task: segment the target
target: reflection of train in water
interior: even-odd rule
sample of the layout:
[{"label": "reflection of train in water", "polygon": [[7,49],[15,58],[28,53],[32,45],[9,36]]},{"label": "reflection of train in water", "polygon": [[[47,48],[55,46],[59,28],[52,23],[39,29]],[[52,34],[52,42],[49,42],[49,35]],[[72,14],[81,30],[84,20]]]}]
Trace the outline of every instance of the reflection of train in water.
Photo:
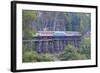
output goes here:
[{"label": "reflection of train in water", "polygon": [[65,47],[67,44],[71,44],[75,46],[76,47],[80,46],[79,45],[81,34],[79,32],[65,31],[38,31],[38,33],[36,33],[36,34],[33,38],[32,44],[33,42],[35,45],[36,51],[40,53],[43,52],[44,53],[48,52],[53,53],[63,51]]}]

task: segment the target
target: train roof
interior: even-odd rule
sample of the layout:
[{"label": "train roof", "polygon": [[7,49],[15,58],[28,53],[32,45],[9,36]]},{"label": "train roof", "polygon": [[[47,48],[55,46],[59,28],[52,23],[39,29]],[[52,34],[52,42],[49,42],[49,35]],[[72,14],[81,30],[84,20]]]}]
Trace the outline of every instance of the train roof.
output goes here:
[{"label": "train roof", "polygon": [[36,36],[81,36],[81,33],[76,31],[38,31],[36,34]]}]

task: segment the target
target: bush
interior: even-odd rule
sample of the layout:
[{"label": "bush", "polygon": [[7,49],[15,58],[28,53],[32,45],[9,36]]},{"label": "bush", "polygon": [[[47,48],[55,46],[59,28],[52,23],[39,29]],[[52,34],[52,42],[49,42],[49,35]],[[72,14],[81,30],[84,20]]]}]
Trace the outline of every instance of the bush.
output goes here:
[{"label": "bush", "polygon": [[23,53],[23,62],[43,62],[50,61],[54,61],[53,56],[49,54],[38,54],[37,52],[33,51],[27,51]]},{"label": "bush", "polygon": [[42,62],[40,61],[54,61],[54,59],[52,55],[48,54],[40,54],[38,60],[38,61]]},{"label": "bush", "polygon": [[23,43],[22,56],[22,61],[25,62],[37,62],[50,61],[54,61],[54,59],[52,55],[50,54],[46,54],[48,53],[44,54],[43,53],[41,54],[37,53],[35,48],[35,44],[32,44],[32,48],[30,48],[30,44],[28,43]]},{"label": "bush", "polygon": [[84,38],[81,42],[80,47],[80,51],[81,53],[86,55],[87,59],[90,59],[91,57],[91,44],[90,37],[84,37]]},{"label": "bush", "polygon": [[85,55],[78,52],[79,48],[76,48],[72,45],[68,44],[65,49],[63,53],[60,55],[60,59],[63,60],[79,60],[86,59],[86,56]]},{"label": "bush", "polygon": [[36,62],[38,58],[38,54],[37,53],[32,51],[31,53],[31,51],[27,51],[23,53],[23,62]]}]

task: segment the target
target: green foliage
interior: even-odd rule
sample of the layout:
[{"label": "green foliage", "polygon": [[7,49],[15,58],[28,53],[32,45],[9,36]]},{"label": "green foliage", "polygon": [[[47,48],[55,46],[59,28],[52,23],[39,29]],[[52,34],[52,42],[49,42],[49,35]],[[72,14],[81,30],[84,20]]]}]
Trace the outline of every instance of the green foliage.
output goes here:
[{"label": "green foliage", "polygon": [[27,26],[27,28],[23,30],[23,38],[30,39],[35,35],[37,31],[34,29],[29,29]]},{"label": "green foliage", "polygon": [[63,53],[61,54],[60,59],[63,60],[79,60],[86,59],[86,56],[85,55],[78,52],[79,49],[74,47],[73,45],[68,44],[65,49]]},{"label": "green foliage", "polygon": [[25,53],[24,51],[23,58],[23,62],[36,62],[38,58],[38,54],[36,52],[30,51],[26,51]]},{"label": "green foliage", "polygon": [[78,15],[80,19],[80,32],[83,34],[87,32],[87,31],[91,29],[90,26],[91,28],[91,20],[90,22],[91,18],[90,20],[91,15],[89,14],[78,14]]},{"label": "green foliage", "polygon": [[52,55],[50,54],[46,54],[48,53],[44,54],[42,54],[44,53],[40,54],[35,51],[35,45],[33,43],[32,48],[28,48],[27,45],[23,44],[23,48],[22,52],[23,50],[22,57],[23,62],[41,62],[50,61],[54,61],[54,59]]},{"label": "green foliage", "polygon": [[42,54],[44,53],[40,54],[39,53],[38,60],[39,62],[43,61],[41,62],[50,61],[54,61],[53,57],[51,56],[53,55],[47,54]]},{"label": "green foliage", "polygon": [[90,59],[91,57],[91,44],[90,37],[86,37],[82,39],[80,46],[80,51],[81,53],[86,55],[87,59]]},{"label": "green foliage", "polygon": [[27,39],[31,39],[33,35],[34,36],[36,33],[36,29],[34,28],[32,28],[32,21],[36,19],[37,14],[36,11],[27,10],[23,10],[23,14],[22,12],[23,16],[22,14],[23,22],[23,38]]},{"label": "green foliage", "polygon": [[23,14],[22,12],[23,16],[23,23],[26,24],[30,24],[31,21],[35,19],[37,14],[36,11],[28,10],[23,10]]},{"label": "green foliage", "polygon": [[54,61],[54,60],[50,54],[38,54],[37,52],[33,51],[26,51],[25,53],[24,51],[23,58],[23,62],[43,62],[50,61]]},{"label": "green foliage", "polygon": [[89,29],[90,31],[91,24],[91,20],[90,22],[91,18],[90,20],[91,15],[87,13],[86,14],[84,13],[77,13],[67,12],[69,13],[64,13],[64,14],[66,18],[66,30],[69,31],[80,31],[82,34],[88,31]]},{"label": "green foliage", "polygon": [[72,20],[72,17],[70,13],[65,13],[65,16],[67,21],[66,25],[67,25],[66,29],[67,31],[71,31],[72,29],[72,22],[71,24]]}]

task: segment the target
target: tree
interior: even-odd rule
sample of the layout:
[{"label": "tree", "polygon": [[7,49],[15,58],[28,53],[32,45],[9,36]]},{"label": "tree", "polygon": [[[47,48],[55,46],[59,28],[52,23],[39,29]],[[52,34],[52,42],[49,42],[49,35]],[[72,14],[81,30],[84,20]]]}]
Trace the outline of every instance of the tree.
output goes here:
[{"label": "tree", "polygon": [[23,38],[28,39],[32,38],[32,37],[36,32],[37,31],[33,28],[32,27],[32,21],[36,19],[37,15],[36,11],[28,10],[24,10],[22,11],[22,15],[23,21],[22,19],[23,23]]},{"label": "tree", "polygon": [[84,37],[81,42],[80,47],[80,51],[81,53],[86,55],[87,59],[90,59],[91,57],[91,44],[90,37]]},{"label": "tree", "polygon": [[43,54],[38,54],[37,52],[33,51],[25,51],[23,54],[23,62],[41,62],[54,61],[54,59],[52,55],[50,54],[45,54],[41,53]]},{"label": "tree", "polygon": [[45,54],[41,53],[43,54],[39,54],[38,59],[37,61],[40,62],[45,62],[50,61],[54,61],[54,59],[52,55],[47,53]]},{"label": "tree", "polygon": [[91,30],[90,26],[91,28],[91,18],[90,20],[91,16],[91,15],[87,13],[88,14],[78,14],[78,15],[80,19],[80,31],[82,34],[86,33],[86,32]]},{"label": "tree", "polygon": [[71,24],[72,20],[72,16],[71,13],[64,13],[66,18],[66,31],[72,31],[72,22]]},{"label": "tree", "polygon": [[86,59],[86,56],[85,55],[78,52],[79,49],[74,47],[73,45],[68,44],[65,49],[63,53],[60,55],[60,59],[63,60],[79,60]]}]

